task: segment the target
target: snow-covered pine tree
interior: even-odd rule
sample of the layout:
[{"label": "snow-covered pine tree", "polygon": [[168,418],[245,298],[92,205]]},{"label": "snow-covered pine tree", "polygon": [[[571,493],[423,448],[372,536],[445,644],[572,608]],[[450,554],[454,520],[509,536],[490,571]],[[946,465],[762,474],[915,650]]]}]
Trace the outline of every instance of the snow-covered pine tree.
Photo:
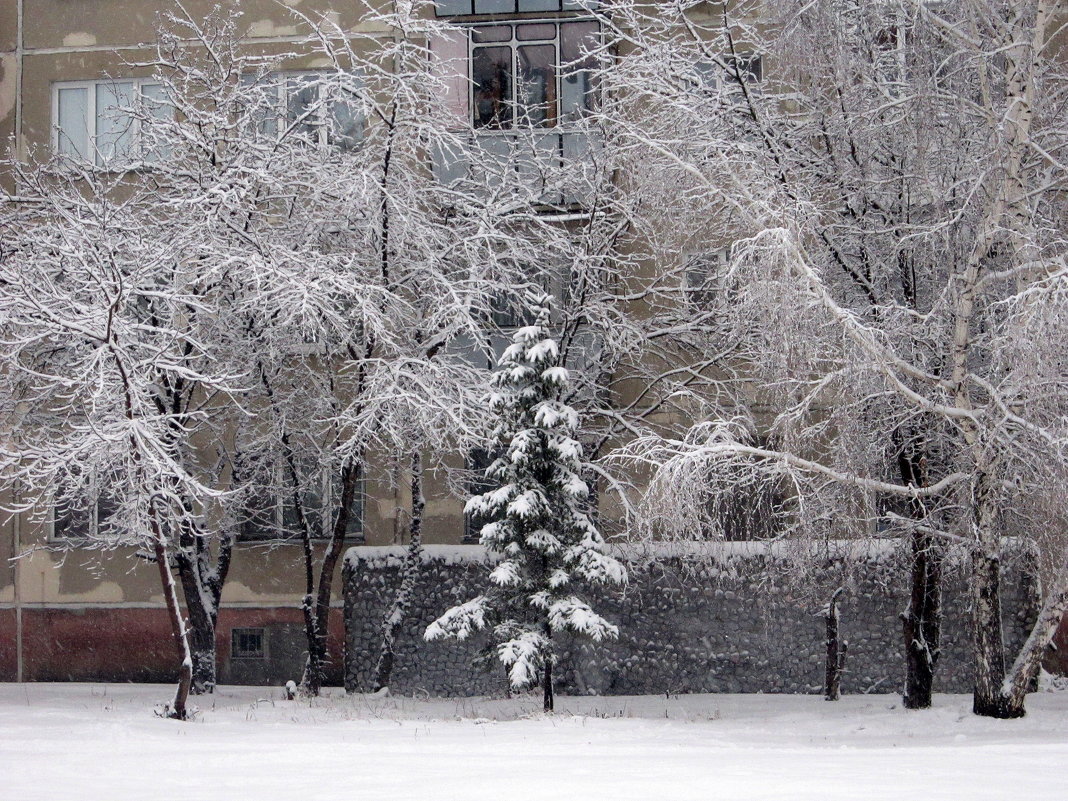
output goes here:
[{"label": "snow-covered pine tree", "polygon": [[535,323],[516,330],[512,344],[502,353],[489,406],[498,418],[493,437],[503,453],[487,468],[486,477],[498,487],[469,500],[466,511],[488,521],[481,530],[481,544],[504,557],[489,575],[490,587],[484,594],[448,610],[425,630],[425,639],[464,638],[491,625],[498,655],[514,688],[523,689],[542,681],[545,712],[553,709],[554,632],[570,632],[599,641],[617,636],[618,628],[599,615],[575,593],[574,581],[618,586],[626,581],[625,567],[604,551],[604,540],[583,509],[590,492],[582,477],[582,448],[575,438],[579,423],[578,414],[565,402],[569,373],[561,364],[558,343],[550,336],[551,298],[547,293],[528,296]]}]

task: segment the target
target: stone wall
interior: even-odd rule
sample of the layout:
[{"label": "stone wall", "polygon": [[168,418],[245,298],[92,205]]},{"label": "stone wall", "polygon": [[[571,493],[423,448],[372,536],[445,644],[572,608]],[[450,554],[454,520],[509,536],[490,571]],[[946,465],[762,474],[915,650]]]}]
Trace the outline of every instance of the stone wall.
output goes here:
[{"label": "stone wall", "polygon": [[[846,586],[840,602],[841,634],[849,643],[842,689],[844,693],[897,692],[904,672],[899,613],[905,608],[904,556],[890,544],[860,546],[847,558],[829,553],[818,559],[819,569],[803,568],[814,561],[780,547],[753,543],[722,543],[699,553],[660,554],[655,561],[624,553],[630,565],[630,582],[624,593],[597,591],[585,595],[596,609],[621,627],[618,641],[598,645],[565,638],[559,642],[558,692],[577,694],[626,694],[716,692],[821,692],[824,668],[824,621],[819,612],[836,586]],[[470,599],[485,585],[489,558],[480,546],[429,546],[426,551],[414,605],[398,639],[392,689],[400,694],[465,695],[500,693],[506,688],[502,666],[492,660],[483,668],[472,667],[486,641],[426,643],[421,637],[426,625],[455,603]],[[346,644],[345,683],[349,691],[367,691],[378,652],[383,618],[399,584],[403,548],[353,548],[347,553],[344,577]],[[967,599],[958,559],[950,559],[944,593],[943,656],[937,671],[936,692],[967,692],[971,690]],[[1003,583],[1004,624],[1010,648],[1021,644],[1035,613],[1034,586],[1017,564],[1007,563]]]}]

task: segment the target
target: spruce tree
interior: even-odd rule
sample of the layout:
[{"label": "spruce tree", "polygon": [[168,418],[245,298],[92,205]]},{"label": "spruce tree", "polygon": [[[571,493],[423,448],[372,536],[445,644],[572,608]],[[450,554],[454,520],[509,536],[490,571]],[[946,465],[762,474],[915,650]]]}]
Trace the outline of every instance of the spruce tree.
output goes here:
[{"label": "spruce tree", "polygon": [[488,404],[497,417],[494,438],[499,455],[486,470],[486,477],[497,487],[470,499],[465,510],[487,521],[480,531],[480,543],[503,558],[490,572],[487,592],[446,612],[426,629],[426,640],[452,637],[461,640],[490,626],[499,659],[506,666],[512,688],[523,689],[542,681],[545,712],[553,709],[552,669],[556,659],[552,634],[566,631],[600,641],[618,636],[618,628],[603,618],[576,594],[575,583],[621,585],[627,578],[622,564],[604,552],[604,540],[584,509],[591,497],[583,473],[582,447],[575,438],[579,425],[578,413],[565,402],[569,380],[568,371],[563,367],[557,342],[550,336],[551,296],[544,294],[528,297],[535,324],[519,328],[501,357]]}]

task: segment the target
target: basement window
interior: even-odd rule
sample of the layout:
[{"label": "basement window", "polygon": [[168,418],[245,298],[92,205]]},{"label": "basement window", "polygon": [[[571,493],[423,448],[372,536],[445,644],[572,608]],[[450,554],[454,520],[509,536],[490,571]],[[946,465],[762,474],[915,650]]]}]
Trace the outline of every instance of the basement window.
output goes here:
[{"label": "basement window", "polygon": [[232,636],[231,659],[266,659],[265,649],[266,635],[264,628],[233,628]]}]

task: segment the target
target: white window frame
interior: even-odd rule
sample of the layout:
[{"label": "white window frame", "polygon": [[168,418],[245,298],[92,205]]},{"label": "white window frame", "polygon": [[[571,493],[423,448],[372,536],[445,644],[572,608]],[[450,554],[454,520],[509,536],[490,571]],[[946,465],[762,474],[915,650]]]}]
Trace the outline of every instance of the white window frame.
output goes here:
[{"label": "white window frame", "polygon": [[[286,533],[285,518],[285,510],[289,505],[291,497],[289,490],[280,489],[285,483],[285,469],[279,465],[274,472],[274,482],[279,491],[263,494],[271,500],[273,512],[270,523],[275,529],[276,533],[257,533],[242,536],[241,541],[250,544],[276,544],[280,542],[299,542],[300,532]],[[352,519],[350,515],[350,530],[346,532],[345,539],[355,544],[366,541],[365,527],[366,509],[365,477],[361,475],[357,483],[354,502],[358,509],[358,530],[352,531]],[[331,512],[335,512],[333,493],[340,481],[334,481],[336,473],[323,467],[319,472],[319,496],[321,500],[321,508]],[[323,521],[323,527],[319,534],[311,536],[312,542],[320,542],[330,539],[332,535],[333,517],[331,513],[331,521]]]},{"label": "white window frame", "polygon": [[[737,106],[743,102],[742,88],[733,78],[732,72],[735,56],[731,54],[723,54],[718,61],[700,60],[693,65],[697,78],[696,88],[705,88],[712,91],[724,93],[730,100],[730,105]],[[746,87],[751,93],[760,94],[764,80],[764,57],[760,52],[744,51],[737,54],[737,59],[747,66],[757,64],[757,70],[746,69],[750,78],[744,82]]]},{"label": "white window frame", "polygon": [[723,273],[730,260],[730,246],[719,249],[686,253],[683,263],[687,304],[696,308],[707,308],[710,301],[722,292]]},{"label": "white window frame", "polygon": [[[266,93],[273,95],[274,122],[274,133],[276,137],[296,120],[289,118],[289,106],[290,96],[289,85],[291,80],[308,79],[310,83],[316,83],[331,75],[331,71],[319,69],[287,70],[267,73],[257,85]],[[355,150],[366,136],[366,116],[361,109],[358,118],[358,134],[354,136],[352,145],[347,148],[331,141],[332,127],[327,105],[320,105],[313,119],[306,123],[316,129],[314,145],[324,148],[335,148],[348,151]]]},{"label": "white window frame", "polygon": [[[269,641],[268,628],[264,626],[235,626],[231,628],[230,657],[231,661],[248,662],[266,662],[269,658]],[[253,653],[243,650],[239,652],[235,646],[242,636],[246,636],[255,631],[260,641],[260,649],[258,653]]]},{"label": "white window frame", "polygon": [[[103,159],[97,144],[98,129],[97,104],[97,94],[101,87],[110,87],[122,84],[132,84],[134,102],[143,101],[145,86],[162,86],[161,82],[149,76],[140,78],[94,79],[53,82],[51,86],[51,146],[53,154],[84,163],[99,169],[123,168],[126,164],[144,160],[144,153],[141,153],[140,124],[136,119],[130,119],[130,155],[118,158]],[[60,91],[86,89],[86,148],[90,153],[61,153],[60,147],[64,134],[60,127]],[[68,136],[67,143],[72,144]]]},{"label": "white window frame", "polygon": [[[467,46],[466,60],[468,73],[467,90],[467,126],[478,136],[515,136],[524,132],[543,133],[564,133],[568,127],[568,121],[564,119],[561,107],[564,76],[561,57],[561,25],[571,23],[596,23],[599,28],[598,35],[604,35],[596,18],[580,16],[543,18],[518,18],[512,17],[490,21],[464,22],[460,27],[466,32]],[[512,68],[511,92],[513,109],[518,109],[518,47],[537,45],[553,44],[558,59],[555,66],[557,121],[554,125],[539,126],[517,123],[514,113],[508,128],[479,127],[475,125],[475,101],[474,58],[476,49],[499,47],[507,47],[511,50]],[[520,25],[537,25],[550,24],[555,28],[555,35],[550,39],[518,40],[515,28]],[[508,26],[512,28],[512,38],[499,42],[475,42],[472,34],[475,29]],[[596,107],[602,105],[601,87],[594,89]]]}]

